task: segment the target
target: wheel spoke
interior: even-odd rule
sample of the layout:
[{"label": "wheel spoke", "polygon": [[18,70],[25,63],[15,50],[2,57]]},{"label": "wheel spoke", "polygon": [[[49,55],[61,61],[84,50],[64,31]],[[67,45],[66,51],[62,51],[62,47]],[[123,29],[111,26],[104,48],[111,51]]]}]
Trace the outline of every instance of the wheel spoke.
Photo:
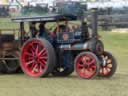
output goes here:
[{"label": "wheel spoke", "polygon": [[104,74],[105,76],[107,73],[107,71],[105,67],[103,68]]},{"label": "wheel spoke", "polygon": [[92,66],[91,67],[91,68],[96,69],[96,66],[94,65]]},{"label": "wheel spoke", "polygon": [[40,55],[42,56],[46,55],[47,52],[45,51]]},{"label": "wheel spoke", "polygon": [[42,53],[43,55],[45,51],[46,51],[44,47],[38,54],[39,57]]},{"label": "wheel spoke", "polygon": [[39,48],[38,43],[35,51],[36,55],[38,55]]},{"label": "wheel spoke", "polygon": [[44,71],[42,69],[42,67],[43,66],[39,65],[40,68],[39,69],[40,72]]},{"label": "wheel spoke", "polygon": [[81,60],[83,64],[89,63],[88,62],[90,58],[91,57],[85,56],[81,59]]},{"label": "wheel spoke", "polygon": [[85,72],[85,68],[83,68],[79,70],[80,74],[84,74]]},{"label": "wheel spoke", "polygon": [[104,75],[108,74],[108,71],[105,67],[104,70]]},{"label": "wheel spoke", "polygon": [[91,68],[89,70],[90,75],[89,73],[90,76],[94,74],[96,70]]},{"label": "wheel spoke", "polygon": [[30,50],[33,56],[34,56],[35,52],[33,51],[36,51],[32,49],[32,48],[31,46]]},{"label": "wheel spoke", "polygon": [[95,59],[93,59],[87,64],[90,65],[91,65],[95,63]]},{"label": "wheel spoke", "polygon": [[102,75],[104,75],[104,69],[102,69]]},{"label": "wheel spoke", "polygon": [[47,56],[42,56],[44,57],[40,57],[38,58],[42,60],[45,59],[45,60],[48,59]]},{"label": "wheel spoke", "polygon": [[28,57],[27,60],[29,61],[33,60],[33,57]]},{"label": "wheel spoke", "polygon": [[29,53],[30,52],[25,52],[26,55],[33,57],[33,54]]},{"label": "wheel spoke", "polygon": [[84,67],[84,65],[79,63],[78,62],[78,67]]},{"label": "wheel spoke", "polygon": [[108,58],[108,56],[104,56],[104,59],[107,60]]},{"label": "wheel spoke", "polygon": [[30,65],[30,64],[34,63],[34,60],[31,61],[27,62],[26,61],[26,65]]},{"label": "wheel spoke", "polygon": [[102,67],[101,72],[101,74],[104,75],[104,69]]},{"label": "wheel spoke", "polygon": [[32,70],[35,66],[37,64],[33,63],[32,64],[30,68]]},{"label": "wheel spoke", "polygon": [[38,64],[35,64],[35,65],[32,70],[32,74],[33,73],[36,71],[37,72],[38,71],[37,66],[38,68]]},{"label": "wheel spoke", "polygon": [[91,68],[86,69],[84,70],[84,74],[87,78],[91,77],[94,72],[93,72]]},{"label": "wheel spoke", "polygon": [[108,63],[106,67],[111,69],[113,66],[113,64],[109,63],[109,65]]},{"label": "wheel spoke", "polygon": [[108,66],[106,67],[111,70],[113,68]]},{"label": "wheel spoke", "polygon": [[107,64],[111,64],[112,62],[111,58],[110,60],[109,58],[107,61]]},{"label": "wheel spoke", "polygon": [[40,65],[44,67],[46,64],[47,63],[43,60],[42,60],[37,61],[41,64]]},{"label": "wheel spoke", "polygon": [[102,67],[100,70],[100,74],[102,74]]},{"label": "wheel spoke", "polygon": [[111,70],[112,69],[106,68],[108,72],[108,74]]},{"label": "wheel spoke", "polygon": [[107,69],[109,68],[106,68],[107,74],[111,71]]},{"label": "wheel spoke", "polygon": [[35,48],[33,44],[32,43],[31,47],[34,52],[35,52],[36,49]]},{"label": "wheel spoke", "polygon": [[87,71],[88,70],[84,68],[83,71],[84,69],[83,74],[84,75],[86,75]]}]

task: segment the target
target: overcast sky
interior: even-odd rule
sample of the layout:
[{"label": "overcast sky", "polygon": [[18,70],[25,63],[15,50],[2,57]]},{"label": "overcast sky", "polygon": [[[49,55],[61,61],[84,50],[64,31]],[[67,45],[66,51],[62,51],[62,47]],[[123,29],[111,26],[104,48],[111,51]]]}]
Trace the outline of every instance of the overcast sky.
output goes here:
[{"label": "overcast sky", "polygon": [[106,2],[98,3],[100,2],[94,3],[88,3],[88,7],[92,7],[90,8],[95,7],[113,7],[117,8],[120,7],[124,7],[124,6],[128,7],[128,0],[126,1],[120,0],[116,1],[118,0],[114,0],[111,2]]},{"label": "overcast sky", "polygon": [[[107,1],[110,1],[110,0],[98,0],[101,1],[101,3],[98,3],[98,2],[97,3],[88,3],[88,6],[89,8],[92,8],[92,7],[122,7],[122,6],[128,6],[128,0],[111,0],[112,2],[107,2]],[[31,1],[38,2],[39,1],[39,2],[49,3],[51,6],[54,0],[19,0],[19,1],[29,1],[30,3]],[[82,1],[82,0],[72,0],[72,1]],[[3,0],[0,0],[0,1],[3,1]],[[83,1],[86,1],[86,0],[83,0]],[[103,1],[106,1],[106,2],[103,2]],[[61,2],[62,0],[60,0]],[[11,0],[10,1],[11,1]],[[58,0],[59,1],[59,0]],[[68,1],[68,0],[67,0]],[[70,0],[71,1],[71,0]]]}]

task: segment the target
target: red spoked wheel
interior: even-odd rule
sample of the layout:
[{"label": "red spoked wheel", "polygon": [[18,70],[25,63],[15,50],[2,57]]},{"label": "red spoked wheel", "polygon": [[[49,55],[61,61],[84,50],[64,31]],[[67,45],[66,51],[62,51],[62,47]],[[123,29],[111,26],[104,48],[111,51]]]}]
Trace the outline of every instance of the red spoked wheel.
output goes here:
[{"label": "red spoked wheel", "polygon": [[95,77],[95,75],[96,77],[99,71],[99,67],[100,67],[98,59],[95,54],[94,54],[90,52],[83,52],[81,53],[76,57],[75,62],[75,66],[74,64],[75,68],[75,69],[77,73],[81,78],[86,79],[90,79]]},{"label": "red spoked wheel", "polygon": [[117,68],[117,64],[115,59],[113,55],[109,52],[105,51],[101,56],[102,60],[102,63],[100,69],[99,75],[100,77],[104,77],[108,78],[113,76]]},{"label": "red spoked wheel", "polygon": [[55,54],[54,50],[52,46],[47,40],[43,39],[32,39],[28,41],[24,44],[24,45],[21,52],[21,66],[24,72],[25,73],[30,76],[33,77],[39,77],[46,76],[51,72],[52,72],[53,69],[55,65]]}]

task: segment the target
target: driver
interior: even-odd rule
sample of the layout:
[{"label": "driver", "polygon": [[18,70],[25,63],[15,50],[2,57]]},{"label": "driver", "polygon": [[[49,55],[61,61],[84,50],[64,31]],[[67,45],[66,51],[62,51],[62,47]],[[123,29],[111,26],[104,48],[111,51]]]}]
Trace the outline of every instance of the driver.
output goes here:
[{"label": "driver", "polygon": [[46,22],[41,22],[39,26],[39,37],[45,36],[47,33],[47,29],[45,28]]},{"label": "driver", "polygon": [[37,31],[36,27],[36,23],[35,22],[31,22],[30,24],[30,28],[29,28],[31,32],[32,36],[32,37],[36,37]]},{"label": "driver", "polygon": [[58,32],[69,32],[70,30],[70,26],[69,28],[68,23],[69,22],[65,21],[65,24],[59,24],[57,21],[57,26],[54,30],[53,33],[56,34]]},{"label": "driver", "polygon": [[46,22],[41,22],[39,25],[39,37],[43,37],[48,40],[52,43],[54,40],[53,41],[54,37],[53,34],[47,30],[45,26],[46,24]]}]

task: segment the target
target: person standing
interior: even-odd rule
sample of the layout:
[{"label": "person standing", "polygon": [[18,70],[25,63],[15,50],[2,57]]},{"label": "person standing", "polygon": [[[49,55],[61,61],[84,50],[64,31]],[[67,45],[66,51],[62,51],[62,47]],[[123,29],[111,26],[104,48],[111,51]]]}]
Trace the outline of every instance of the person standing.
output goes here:
[{"label": "person standing", "polygon": [[38,30],[36,28],[36,23],[35,22],[31,22],[30,25],[30,30],[33,38],[35,38],[37,34]]},{"label": "person standing", "polygon": [[45,36],[47,33],[47,31],[45,27],[46,23],[47,22],[41,22],[39,26],[39,37]]}]

